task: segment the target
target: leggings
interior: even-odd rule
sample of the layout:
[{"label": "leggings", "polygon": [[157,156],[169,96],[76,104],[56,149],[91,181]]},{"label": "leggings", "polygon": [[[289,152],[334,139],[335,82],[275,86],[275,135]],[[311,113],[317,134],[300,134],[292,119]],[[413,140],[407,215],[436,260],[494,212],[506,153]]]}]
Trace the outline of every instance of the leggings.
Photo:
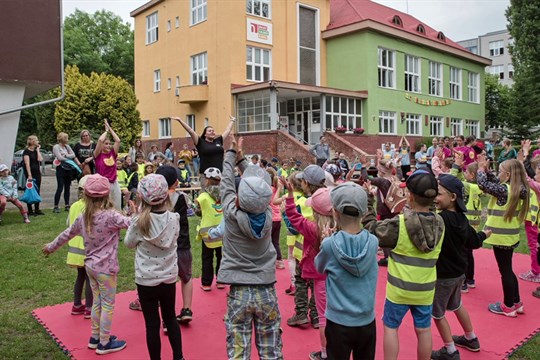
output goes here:
[{"label": "leggings", "polygon": [[[207,247],[203,241],[202,246],[202,269],[201,282],[203,286],[211,286],[213,281],[214,275],[217,277],[219,269],[222,256],[222,247],[212,248]],[[215,273],[213,267],[214,253],[216,258]]]},{"label": "leggings", "polygon": [[272,224],[272,232],[271,230],[272,243],[276,251],[277,256],[277,260],[282,260],[282,256],[280,248],[280,238],[281,220],[279,221],[273,221]]},{"label": "leggings", "polygon": [[536,224],[533,224],[529,221],[525,221],[525,229],[527,237],[528,246],[530,250],[531,270],[534,275],[540,275],[540,266],[538,262],[538,229]]},{"label": "leggings", "polygon": [[82,295],[83,287],[86,281],[85,294],[85,305],[86,309],[92,309],[93,299],[92,291],[86,271],[85,267],[77,267],[77,277],[74,286],[74,305],[79,307],[82,303]]},{"label": "leggings", "polygon": [[91,318],[91,332],[93,338],[99,338],[101,344],[106,345],[110,339],[110,332],[114,310],[117,281],[117,274],[108,274],[95,272],[86,266],[86,270],[92,290],[93,296],[93,302]]},{"label": "leggings", "polygon": [[65,205],[68,206],[69,204],[70,196],[71,176],[64,171],[59,165],[56,169],[56,173],[57,187],[54,198],[54,207],[58,207],[59,201],[63,190],[64,196]]},{"label": "leggings", "polygon": [[516,303],[520,303],[519,286],[517,278],[513,271],[512,264],[512,260],[514,249],[507,249],[494,246],[493,249],[501,277],[504,297],[504,304],[508,307],[512,307]]}]

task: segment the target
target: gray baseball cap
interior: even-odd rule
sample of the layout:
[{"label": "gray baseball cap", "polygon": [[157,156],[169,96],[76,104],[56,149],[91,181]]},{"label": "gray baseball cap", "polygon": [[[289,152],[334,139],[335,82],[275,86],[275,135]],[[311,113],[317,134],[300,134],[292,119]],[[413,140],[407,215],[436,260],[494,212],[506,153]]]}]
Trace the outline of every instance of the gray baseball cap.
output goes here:
[{"label": "gray baseball cap", "polygon": [[303,171],[295,176],[300,179],[304,179],[308,184],[315,185],[322,185],[326,179],[325,175],[325,171],[320,167],[316,165],[309,165]]},{"label": "gray baseball cap", "polygon": [[353,216],[360,216],[367,211],[367,195],[365,190],[358,185],[352,182],[345,182],[332,189],[330,193],[332,204],[335,210],[346,215]]}]

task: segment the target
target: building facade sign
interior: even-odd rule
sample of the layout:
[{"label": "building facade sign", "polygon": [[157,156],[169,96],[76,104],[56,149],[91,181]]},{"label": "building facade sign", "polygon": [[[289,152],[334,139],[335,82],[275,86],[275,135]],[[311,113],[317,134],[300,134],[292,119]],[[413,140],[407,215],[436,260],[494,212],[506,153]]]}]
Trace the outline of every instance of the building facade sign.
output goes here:
[{"label": "building facade sign", "polygon": [[247,40],[250,41],[272,45],[272,23],[264,22],[248,18],[247,19]]}]

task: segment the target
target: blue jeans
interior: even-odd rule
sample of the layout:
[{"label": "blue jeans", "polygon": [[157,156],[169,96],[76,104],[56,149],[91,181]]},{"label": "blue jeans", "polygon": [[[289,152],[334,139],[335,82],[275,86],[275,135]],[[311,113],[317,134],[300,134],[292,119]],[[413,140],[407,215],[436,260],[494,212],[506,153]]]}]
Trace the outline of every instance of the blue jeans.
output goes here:
[{"label": "blue jeans", "polygon": [[193,170],[193,176],[197,176],[199,175],[200,163],[200,159],[198,156],[197,158],[193,158],[192,162]]}]

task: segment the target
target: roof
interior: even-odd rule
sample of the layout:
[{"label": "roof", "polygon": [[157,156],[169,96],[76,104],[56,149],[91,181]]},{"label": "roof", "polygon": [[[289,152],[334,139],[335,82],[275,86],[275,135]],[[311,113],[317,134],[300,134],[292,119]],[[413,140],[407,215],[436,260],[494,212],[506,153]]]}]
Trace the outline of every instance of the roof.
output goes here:
[{"label": "roof", "polygon": [[342,96],[360,99],[368,97],[368,91],[358,91],[341,89],[296,83],[283,81],[271,80],[272,81],[246,85],[236,84],[231,84],[231,94],[237,94],[246,93],[259,90],[275,88],[276,89],[285,89],[297,92],[307,92],[320,93],[329,95]]},{"label": "roof", "polygon": [[141,6],[130,12],[130,16],[133,17],[135,17],[141,13],[151,8],[157,4],[165,0],[151,0]]}]

